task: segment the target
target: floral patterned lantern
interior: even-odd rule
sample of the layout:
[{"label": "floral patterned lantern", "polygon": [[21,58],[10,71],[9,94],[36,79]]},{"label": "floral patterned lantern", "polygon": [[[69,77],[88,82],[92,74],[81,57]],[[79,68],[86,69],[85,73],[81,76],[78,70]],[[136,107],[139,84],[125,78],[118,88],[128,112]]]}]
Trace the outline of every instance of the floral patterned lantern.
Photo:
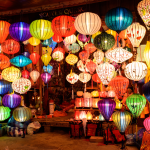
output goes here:
[{"label": "floral patterned lantern", "polygon": [[41,77],[44,83],[47,84],[51,78],[51,75],[49,73],[45,72],[41,74]]},{"label": "floral patterned lantern", "polygon": [[0,80],[0,95],[4,95],[5,94],[9,91],[11,87],[11,83],[3,80]]},{"label": "floral patterned lantern", "polygon": [[85,45],[85,50],[89,52],[89,53],[93,53],[97,48],[95,47],[93,43],[89,43]]},{"label": "floral patterned lantern", "polygon": [[79,80],[84,83],[86,83],[91,79],[91,75],[88,73],[80,73],[79,76]]},{"label": "floral patterned lantern", "polygon": [[95,52],[94,51],[93,56],[94,58],[99,65],[103,60],[104,56],[104,53],[100,50],[99,50]]},{"label": "floral patterned lantern", "polygon": [[87,68],[86,69],[86,64],[84,65],[82,61],[83,60],[79,60],[77,64],[78,69],[83,72],[89,72]]},{"label": "floral patterned lantern", "polygon": [[143,124],[146,130],[149,131],[150,129],[150,117],[148,117],[144,120]]},{"label": "floral patterned lantern", "polygon": [[49,54],[45,54],[41,56],[41,59],[45,66],[47,66],[51,60],[51,56]]},{"label": "floral patterned lantern", "polygon": [[71,72],[71,73],[66,76],[66,80],[70,83],[73,84],[77,82],[79,78],[80,77],[76,74]]},{"label": "floral patterned lantern", "polygon": [[76,42],[76,37],[73,33],[72,35],[68,36],[64,39],[65,42],[69,44],[72,44]]},{"label": "floral patterned lantern", "polygon": [[0,64],[0,70],[4,70],[2,69],[6,68],[10,66],[9,58],[3,54],[0,54],[0,61],[1,59]]},{"label": "floral patterned lantern", "polygon": [[45,66],[43,66],[44,73],[45,72],[51,73],[51,72],[53,68],[53,66],[49,65]]},{"label": "floral patterned lantern", "polygon": [[66,62],[71,65],[74,65],[76,62],[77,64],[78,58],[77,56],[73,54],[69,54],[66,58]]},{"label": "floral patterned lantern", "polygon": [[60,61],[64,59],[64,55],[65,53],[64,49],[63,49],[60,47],[56,48],[55,48],[52,55],[53,59],[57,61]]},{"label": "floral patterned lantern", "polygon": [[92,61],[90,59],[90,61],[86,63],[86,68],[89,70],[90,74],[93,74],[96,69],[97,65]]},{"label": "floral patterned lantern", "polygon": [[93,75],[92,78],[92,79],[94,82],[101,83],[101,81],[97,73]]},{"label": "floral patterned lantern", "polygon": [[80,60],[81,59],[84,63],[89,57],[89,53],[87,51],[83,51],[79,53]]},{"label": "floral patterned lantern", "polygon": [[33,64],[36,65],[40,57],[40,55],[35,52],[34,52],[30,55],[30,59],[31,59]]},{"label": "floral patterned lantern", "polygon": [[28,40],[29,42],[32,46],[36,46],[40,44],[41,41],[38,39],[34,37],[32,37]]},{"label": "floral patterned lantern", "polygon": [[22,77],[28,79],[29,79],[30,75],[30,74],[28,70],[24,70],[23,72],[22,70]]},{"label": "floral patterned lantern", "polygon": [[63,38],[61,36],[54,33],[53,38],[52,36],[53,41],[59,43],[63,41]]},{"label": "floral patterned lantern", "polygon": [[40,73],[38,71],[34,70],[30,72],[30,76],[34,83],[36,83],[36,82],[38,79],[40,75]]},{"label": "floral patterned lantern", "polygon": [[9,118],[10,117],[10,113],[11,111],[8,107],[0,106],[0,121],[3,121]]}]

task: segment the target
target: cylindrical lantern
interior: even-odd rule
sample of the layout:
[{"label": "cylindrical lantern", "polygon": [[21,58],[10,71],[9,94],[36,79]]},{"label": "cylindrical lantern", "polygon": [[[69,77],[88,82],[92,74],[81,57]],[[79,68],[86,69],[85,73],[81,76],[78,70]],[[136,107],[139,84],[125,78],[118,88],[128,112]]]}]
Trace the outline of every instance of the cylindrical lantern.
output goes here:
[{"label": "cylindrical lantern", "polygon": [[93,56],[94,58],[99,65],[103,60],[104,56],[104,53],[100,50],[99,50],[95,52],[94,51]]},{"label": "cylindrical lantern", "polygon": [[49,54],[45,54],[41,56],[41,59],[45,66],[47,66],[51,60],[51,56]]},{"label": "cylindrical lantern", "polygon": [[75,120],[80,120],[80,111],[76,110],[78,111],[75,111]]},{"label": "cylindrical lantern", "polygon": [[34,70],[30,72],[30,76],[34,83],[36,83],[36,82],[38,79],[40,75],[40,73],[38,71]]},{"label": "cylindrical lantern", "polygon": [[73,33],[72,35],[68,36],[64,39],[65,42],[69,44],[72,44],[76,42],[76,37]]},{"label": "cylindrical lantern", "polygon": [[10,66],[9,58],[3,54],[0,54],[0,61],[1,59],[0,64],[0,70],[1,70]]},{"label": "cylindrical lantern", "polygon": [[77,56],[73,54],[69,54],[66,58],[67,59],[65,59],[68,64],[73,65],[76,63],[77,63],[78,59],[78,57]]},{"label": "cylindrical lantern", "polygon": [[36,46],[40,44],[41,41],[38,39],[34,37],[30,37],[32,38],[29,38],[28,42],[29,40],[29,42],[32,46]]},{"label": "cylindrical lantern", "polygon": [[47,84],[51,78],[51,75],[49,73],[45,72],[41,74],[41,77],[44,83]]},{"label": "cylindrical lantern", "polygon": [[5,94],[9,91],[11,87],[11,83],[3,80],[0,80],[0,95],[4,95]]},{"label": "cylindrical lantern", "polygon": [[92,98],[93,102],[93,108],[98,108],[98,101],[101,99],[97,98]]},{"label": "cylindrical lantern", "polygon": [[82,102],[82,99],[84,98],[76,98],[75,101],[75,106],[77,107],[81,107],[82,105],[81,106]]},{"label": "cylindrical lantern", "polygon": [[0,106],[0,121],[3,121],[9,118],[10,117],[10,113],[11,111],[8,107]]},{"label": "cylindrical lantern", "polygon": [[36,65],[40,57],[40,55],[35,52],[34,52],[30,55],[30,59],[31,59],[33,64]]},{"label": "cylindrical lantern", "polygon": [[143,124],[146,130],[149,131],[150,131],[150,117],[148,117],[144,120]]},{"label": "cylindrical lantern", "polygon": [[29,71],[25,70],[23,71],[22,72],[22,77],[29,79],[30,75]]}]

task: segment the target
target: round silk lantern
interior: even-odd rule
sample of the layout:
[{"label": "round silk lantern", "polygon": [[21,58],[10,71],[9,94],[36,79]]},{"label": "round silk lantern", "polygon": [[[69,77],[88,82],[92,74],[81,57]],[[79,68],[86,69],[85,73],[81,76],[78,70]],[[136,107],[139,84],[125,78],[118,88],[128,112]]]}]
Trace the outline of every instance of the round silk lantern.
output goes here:
[{"label": "round silk lantern", "polygon": [[20,122],[24,122],[29,120],[32,116],[32,114],[30,108],[26,107],[20,107],[16,108],[13,112],[13,116],[16,121]]},{"label": "round silk lantern", "polygon": [[113,113],[112,116],[113,121],[121,133],[124,133],[131,120],[131,114],[127,111],[122,111],[124,112],[120,111],[117,111]]},{"label": "round silk lantern", "polygon": [[28,40],[29,42],[32,46],[36,46],[40,44],[41,41],[38,39],[34,37],[32,37]]},{"label": "round silk lantern", "polygon": [[80,47],[77,43],[73,43],[73,44],[68,46],[67,49],[68,47],[69,52],[73,53],[77,53],[80,49]]},{"label": "round silk lantern", "polygon": [[4,96],[2,100],[3,104],[3,105],[10,108],[14,108],[18,106],[21,102],[21,96],[16,94],[7,94],[5,95]]},{"label": "round silk lantern", "polygon": [[41,59],[45,66],[47,66],[51,60],[51,56],[49,54],[45,54],[41,56]]},{"label": "round silk lantern", "polygon": [[93,43],[88,43],[87,45],[86,43],[85,50],[88,51],[90,53],[92,53],[97,49],[94,45]]},{"label": "round silk lantern", "polygon": [[89,57],[89,53],[87,51],[83,51],[79,53],[80,60],[81,59],[84,63]]},{"label": "round silk lantern", "polygon": [[79,97],[83,96],[83,91],[77,91],[77,96],[81,96]]},{"label": "round silk lantern", "polygon": [[128,98],[127,96],[126,103],[134,118],[135,117],[139,117],[143,110],[146,104],[146,100],[145,97],[141,96],[143,95],[138,94],[134,94],[130,95]]},{"label": "round silk lantern", "polygon": [[77,64],[78,69],[83,72],[89,72],[87,68],[85,67],[87,66],[83,64],[82,60],[79,60]]},{"label": "round silk lantern", "polygon": [[5,69],[2,71],[2,75],[3,79],[7,80],[5,81],[13,82],[21,77],[21,73],[19,69],[12,66],[10,67],[9,67]]},{"label": "round silk lantern", "polygon": [[44,73],[45,72],[51,73],[51,72],[53,68],[53,66],[49,65],[45,66],[43,66]]},{"label": "round silk lantern", "polygon": [[36,65],[40,57],[40,55],[35,52],[34,52],[30,55],[30,59],[31,59],[33,64]]},{"label": "round silk lantern", "polygon": [[30,57],[30,53],[27,51],[26,51],[22,53],[25,57],[29,58]]},{"label": "round silk lantern", "polygon": [[133,20],[133,16],[131,12],[128,9],[120,7],[116,7],[118,8],[114,8],[110,10],[109,10],[105,16],[105,22],[108,28],[109,28],[115,31],[119,32],[126,29],[129,25],[130,26]]},{"label": "round silk lantern", "polygon": [[42,42],[43,47],[44,46],[48,46],[52,44],[52,39],[50,38],[51,39],[47,39]]},{"label": "round silk lantern", "polygon": [[61,16],[55,17],[52,21],[52,28],[55,34],[57,34],[61,36],[62,37],[66,37],[71,35],[75,33],[76,30],[74,26],[74,21],[75,21],[73,17],[65,15],[63,15]]},{"label": "round silk lantern", "polygon": [[0,70],[1,70],[10,66],[9,58],[3,54],[0,54],[0,61],[1,59],[0,64]]},{"label": "round silk lantern", "polygon": [[25,70],[23,71],[22,72],[22,77],[28,79],[29,79],[30,75],[29,71]]},{"label": "round silk lantern", "polygon": [[11,83],[3,80],[0,80],[0,95],[4,95],[5,94],[9,91],[11,87]]},{"label": "round silk lantern", "polygon": [[103,60],[104,56],[104,53],[100,50],[99,50],[95,52],[94,51],[93,56],[94,58],[99,65]]},{"label": "round silk lantern", "polygon": [[143,124],[146,130],[149,131],[150,131],[150,117],[148,117],[144,120]]},{"label": "round silk lantern", "polygon": [[53,35],[54,34],[51,28],[51,22],[47,20],[41,19],[37,20],[34,20],[30,25],[30,32],[32,36],[40,40],[45,40],[51,38]]},{"label": "round silk lantern", "polygon": [[78,57],[77,56],[73,54],[69,54],[66,58],[67,59],[65,59],[68,64],[73,65],[76,63],[77,63],[78,59]]},{"label": "round silk lantern", "polygon": [[45,72],[41,74],[42,81],[46,84],[48,83],[51,78],[51,75],[49,73]]},{"label": "round silk lantern", "polygon": [[116,96],[115,92],[111,90],[112,91],[108,91],[107,93],[107,97],[108,97],[112,98]]},{"label": "round silk lantern", "polygon": [[138,81],[142,79],[146,76],[147,72],[147,67],[145,63],[133,61],[134,62],[130,63],[125,67],[124,72],[126,77],[131,80]]},{"label": "round silk lantern", "polygon": [[107,96],[107,92],[105,91],[101,91],[99,94],[101,98],[106,98]]},{"label": "round silk lantern", "polygon": [[12,39],[9,39],[7,40],[1,44],[2,51],[7,54],[14,54],[19,52],[20,48],[20,46],[19,42],[16,41]]},{"label": "round silk lantern", "polygon": [[71,73],[67,75],[66,78],[67,81],[72,84],[76,83],[78,81],[79,77],[78,75],[74,73]]},{"label": "round silk lantern", "polygon": [[91,75],[88,73],[80,73],[79,76],[79,80],[84,83],[86,83],[91,79]]},{"label": "round silk lantern", "polygon": [[82,34],[87,35],[91,35],[95,33],[100,30],[101,26],[101,20],[99,16],[97,14],[89,12],[84,12],[86,13],[82,13],[77,16],[75,20],[75,24],[74,24],[77,31]]},{"label": "round silk lantern", "polygon": [[11,111],[8,107],[0,106],[0,121],[3,121],[9,118],[10,117],[10,113]]},{"label": "round silk lantern", "polygon": [[29,24],[24,22],[16,22],[18,23],[14,23],[10,25],[9,32],[10,36],[17,41],[23,42],[24,41],[28,40],[31,36],[29,29]]},{"label": "round silk lantern", "polygon": [[90,59],[90,61],[86,63],[86,68],[89,70],[90,74],[93,74],[96,69],[97,65],[92,61]]},{"label": "round silk lantern", "polygon": [[90,39],[90,37],[85,36],[87,35],[82,34],[78,34],[78,40],[85,43],[86,41],[87,43]]},{"label": "round silk lantern", "polygon": [[34,70],[30,72],[30,76],[33,82],[34,82],[35,84],[38,79],[40,75],[40,73],[38,71]]},{"label": "round silk lantern", "polygon": [[69,44],[72,44],[76,42],[76,37],[73,33],[72,35],[68,36],[64,39],[65,42]]},{"label": "round silk lantern", "polygon": [[148,82],[142,86],[142,90],[147,100],[150,102],[150,90],[149,92],[150,85],[150,81]]},{"label": "round silk lantern", "polygon": [[101,49],[104,51],[108,51],[107,50],[112,48],[113,47],[115,43],[115,39],[113,35],[109,34],[108,34],[105,32],[101,33],[101,34],[96,36],[94,39],[94,44],[96,48]]},{"label": "round silk lantern", "polygon": [[92,78],[92,79],[94,82],[101,83],[101,81],[97,73],[93,75]]},{"label": "round silk lantern", "polygon": [[108,121],[109,121],[110,118],[116,106],[116,105],[115,101],[109,98],[107,98],[100,100],[98,103],[98,107],[101,113],[107,122]]},{"label": "round silk lantern", "polygon": [[52,38],[53,40],[54,41],[58,43],[62,42],[63,40],[63,39],[60,35],[54,34]]},{"label": "round silk lantern", "polygon": [[53,59],[57,61],[60,61],[64,59],[64,55],[65,53],[63,48],[59,47],[57,48],[55,48],[52,55]]},{"label": "round silk lantern", "polygon": [[22,77],[22,78],[15,80],[12,84],[12,89],[16,92],[20,94],[25,94],[29,89],[30,91],[31,85],[31,84],[30,80]]},{"label": "round silk lantern", "polygon": [[91,93],[92,97],[99,97],[99,92],[97,91],[92,91]]}]

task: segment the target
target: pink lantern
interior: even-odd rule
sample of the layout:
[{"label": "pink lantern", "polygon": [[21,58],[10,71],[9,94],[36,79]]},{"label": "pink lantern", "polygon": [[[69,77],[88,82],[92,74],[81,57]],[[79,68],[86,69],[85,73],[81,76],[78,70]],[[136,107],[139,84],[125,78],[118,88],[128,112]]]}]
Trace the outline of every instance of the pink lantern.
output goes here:
[{"label": "pink lantern", "polygon": [[100,97],[104,98],[107,97],[107,92],[105,91],[101,91],[100,93]]},{"label": "pink lantern", "polygon": [[22,77],[25,77],[23,78],[29,79],[30,75],[29,71],[25,70],[23,71],[22,72]]},{"label": "pink lantern", "polygon": [[147,131],[149,131],[150,129],[150,117],[149,117],[145,119],[143,123],[144,126]]},{"label": "pink lantern", "polygon": [[88,42],[90,39],[90,37],[87,38],[86,35],[82,34],[80,34],[79,33],[78,38],[81,42]]},{"label": "pink lantern", "polygon": [[36,82],[38,79],[40,75],[40,73],[38,71],[34,70],[30,72],[30,76],[34,83],[36,83]]},{"label": "pink lantern", "polygon": [[111,97],[112,98],[116,96],[115,92],[112,90],[110,91],[108,91],[107,96],[107,97]]},{"label": "pink lantern", "polygon": [[73,84],[77,82],[79,77],[78,75],[74,73],[71,73],[66,76],[66,80],[70,83]]},{"label": "pink lantern", "polygon": [[90,61],[86,63],[86,66],[87,68],[90,72],[90,74],[93,74],[97,66],[94,62],[90,60]]},{"label": "pink lantern", "polygon": [[80,114],[80,119],[83,120],[81,119],[86,118],[86,112],[85,111],[81,111]]},{"label": "pink lantern", "polygon": [[89,53],[93,53],[97,48],[95,47],[93,43],[89,43],[85,46],[85,50],[89,52]]},{"label": "pink lantern", "polygon": [[41,77],[44,83],[47,84],[51,78],[51,75],[47,72],[45,72],[41,74]]},{"label": "pink lantern", "polygon": [[81,59],[84,63],[89,57],[89,52],[85,51],[83,51],[79,53],[80,60]]}]

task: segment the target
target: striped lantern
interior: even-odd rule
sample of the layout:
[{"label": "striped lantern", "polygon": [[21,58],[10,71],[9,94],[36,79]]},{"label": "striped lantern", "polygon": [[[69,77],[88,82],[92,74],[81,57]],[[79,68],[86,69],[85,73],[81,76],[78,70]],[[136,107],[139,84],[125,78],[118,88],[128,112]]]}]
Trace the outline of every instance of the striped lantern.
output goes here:
[{"label": "striped lantern", "polygon": [[28,70],[24,70],[23,72],[22,70],[22,77],[28,79],[29,79],[30,75],[30,74]]},{"label": "striped lantern", "polygon": [[30,39],[28,40],[30,44],[30,45],[35,46],[39,45],[41,42],[40,40],[34,37],[30,37],[32,38],[28,38]]},{"label": "striped lantern", "polygon": [[42,81],[46,84],[48,83],[51,78],[51,75],[47,72],[45,72],[41,74]]},{"label": "striped lantern", "polygon": [[0,70],[2,70],[10,66],[9,58],[3,54],[0,54],[0,61],[1,59],[0,64]]},{"label": "striped lantern", "polygon": [[33,64],[36,65],[40,57],[40,55],[38,53],[34,52],[30,55],[30,59],[31,59]]},{"label": "striped lantern", "polygon": [[11,83],[4,80],[0,80],[0,95],[4,95],[5,94],[9,91],[11,87]]},{"label": "striped lantern", "polygon": [[146,130],[149,131],[150,131],[150,117],[148,117],[144,120],[143,124]]},{"label": "striped lantern", "polygon": [[42,54],[41,59],[45,66],[47,66],[51,60],[51,56],[47,53],[43,55]]},{"label": "striped lantern", "polygon": [[38,71],[34,70],[30,72],[30,76],[33,82],[34,82],[35,84],[38,79],[40,75],[40,73]]},{"label": "striped lantern", "polygon": [[73,65],[76,63],[77,63],[78,59],[78,57],[77,56],[73,54],[69,54],[66,58],[67,59],[65,59],[68,64]]},{"label": "striped lantern", "polygon": [[63,38],[61,36],[54,33],[53,38],[52,36],[53,41],[59,43],[63,41]]},{"label": "striped lantern", "polygon": [[89,80],[90,82],[91,76],[89,73],[80,73],[79,76],[79,80],[84,83],[87,83]]},{"label": "striped lantern", "polygon": [[76,37],[73,33],[72,35],[68,36],[64,39],[65,42],[69,44],[72,44],[76,42]]},{"label": "striped lantern", "polygon": [[103,60],[104,56],[104,52],[103,52],[100,50],[99,50],[95,52],[94,51],[93,56],[94,58],[99,65]]},{"label": "striped lantern", "polygon": [[10,113],[11,111],[8,107],[0,106],[0,121],[3,121],[9,118],[10,117]]}]

